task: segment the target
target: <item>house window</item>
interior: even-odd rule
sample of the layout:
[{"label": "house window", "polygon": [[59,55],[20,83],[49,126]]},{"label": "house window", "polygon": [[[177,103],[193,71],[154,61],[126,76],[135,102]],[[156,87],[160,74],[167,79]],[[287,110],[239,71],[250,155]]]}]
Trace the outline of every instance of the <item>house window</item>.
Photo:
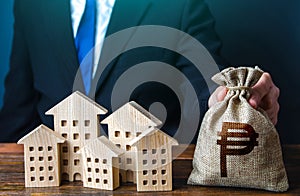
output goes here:
[{"label": "house window", "polygon": [[34,157],[30,157],[30,161],[34,161]]},{"label": "house window", "polygon": [[76,140],[80,139],[79,138],[79,134],[78,133],[74,133],[73,135],[73,139]]},{"label": "house window", "polygon": [[52,149],[52,146],[48,146],[48,151],[52,151],[53,147]]},{"label": "house window", "polygon": [[142,132],[136,132],[136,137],[138,137],[141,133]]},{"label": "house window", "polygon": [[35,177],[31,177],[30,179],[31,181],[35,181]]},{"label": "house window", "polygon": [[75,159],[74,161],[74,165],[77,166],[79,165],[80,161],[79,159]]},{"label": "house window", "polygon": [[103,164],[107,164],[107,159],[103,159]]},{"label": "house window", "polygon": [[38,146],[38,151],[41,151],[39,152],[43,151],[43,147],[41,145],[39,148]]},{"label": "house window", "polygon": [[156,175],[157,174],[157,170],[152,170],[152,175]]},{"label": "house window", "polygon": [[40,176],[39,180],[40,178],[40,181],[44,181],[44,176]]},{"label": "house window", "polygon": [[162,180],[162,185],[167,185],[167,181],[166,180]]},{"label": "house window", "polygon": [[117,147],[121,148],[121,144],[116,144]]},{"label": "house window", "polygon": [[91,158],[89,156],[87,159],[87,162],[91,162]]},{"label": "house window", "polygon": [[161,174],[164,175],[166,174],[166,170],[161,170]]},{"label": "house window", "polygon": [[35,171],[35,167],[30,167],[30,171],[32,172]]},{"label": "house window", "polygon": [[143,165],[147,165],[147,160],[143,160]]},{"label": "house window", "polygon": [[96,183],[99,183],[100,182],[99,178],[96,178]]},{"label": "house window", "polygon": [[162,164],[166,164],[166,159],[162,159],[161,162]]},{"label": "house window", "polygon": [[85,133],[85,140],[89,140],[90,138],[90,133]]},{"label": "house window", "polygon": [[67,126],[67,121],[65,120],[61,120],[61,127],[63,127]]},{"label": "house window", "polygon": [[120,131],[115,131],[115,137],[120,137]]},{"label": "house window", "polygon": [[79,147],[78,146],[74,146],[74,153],[78,152],[79,151]]},{"label": "house window", "polygon": [[148,171],[147,170],[143,170],[143,175],[148,175]]},{"label": "house window", "polygon": [[69,147],[66,146],[62,147],[63,154],[64,153],[68,153],[68,148]]},{"label": "house window", "polygon": [[108,184],[108,180],[106,179],[104,179],[103,182],[104,184]]},{"label": "house window", "polygon": [[152,149],[152,154],[156,154],[157,150],[156,149]]},{"label": "house window", "polygon": [[126,138],[130,138],[131,136],[131,132],[125,132],[125,136]]},{"label": "house window", "polygon": [[165,154],[166,153],[166,149],[161,149],[161,154]]},{"label": "house window", "polygon": [[53,176],[49,176],[49,181],[53,181],[54,180]]},{"label": "house window", "polygon": [[29,151],[32,152],[34,151],[34,147],[29,147]]},{"label": "house window", "polygon": [[73,127],[77,127],[78,125],[78,120],[73,120]]},{"label": "house window", "polygon": [[126,161],[127,164],[132,164],[132,159],[131,158],[127,158]]},{"label": "house window", "polygon": [[153,186],[157,185],[157,180],[152,180],[152,185],[155,185]]},{"label": "house window", "polygon": [[87,168],[87,171],[90,172],[93,170],[91,168]]},{"label": "house window", "polygon": [[53,159],[53,157],[52,156],[48,156],[48,161],[52,161]]},{"label": "house window", "polygon": [[88,182],[92,182],[92,178],[88,178]]},{"label": "house window", "polygon": [[148,185],[148,181],[147,180],[143,180],[143,184],[144,186]]},{"label": "house window", "polygon": [[63,160],[63,165],[66,166],[68,165],[68,160],[66,159]]},{"label": "house window", "polygon": [[107,169],[103,169],[103,174],[107,174],[108,173]]},{"label": "house window", "polygon": [[130,151],[131,150],[131,146],[130,145],[126,145],[126,151]]},{"label": "house window", "polygon": [[53,167],[51,166],[49,166],[48,169],[49,171],[53,171]]},{"label": "house window", "polygon": [[67,140],[68,134],[66,133],[62,133],[62,137],[66,138]]},{"label": "house window", "polygon": [[154,158],[152,161],[152,164],[156,164],[157,162],[156,158],[155,160]]},{"label": "house window", "polygon": [[39,157],[39,161],[43,161],[44,159],[44,157]]},{"label": "house window", "polygon": [[95,172],[98,173],[99,173],[100,169],[99,171],[99,168],[95,168]]},{"label": "house window", "polygon": [[90,125],[90,120],[85,120],[84,122],[84,126],[87,127],[91,126]]},{"label": "house window", "polygon": [[44,169],[44,167],[39,167],[39,171],[43,171]]},{"label": "house window", "polygon": [[147,154],[147,149],[143,149],[142,152],[144,155]]}]

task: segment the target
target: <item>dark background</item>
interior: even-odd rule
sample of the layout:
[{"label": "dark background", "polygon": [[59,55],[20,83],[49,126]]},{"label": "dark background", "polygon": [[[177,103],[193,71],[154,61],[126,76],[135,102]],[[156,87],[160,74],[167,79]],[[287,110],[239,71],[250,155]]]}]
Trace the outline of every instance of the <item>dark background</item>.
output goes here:
[{"label": "dark background", "polygon": [[[300,85],[300,65],[298,60],[300,48],[300,0],[290,0],[286,1],[282,0],[206,0],[216,20],[216,29],[222,39],[223,43],[222,55],[230,62],[232,66],[243,65],[259,65],[262,69],[271,73],[275,84],[281,89],[281,94],[279,99],[281,107],[277,128],[283,143],[300,143],[300,126],[297,125],[300,109],[299,93]],[[0,0],[0,107],[2,104],[2,98],[4,90],[3,86],[5,76],[8,70],[10,48],[13,32],[13,13],[12,15],[13,0]]]}]

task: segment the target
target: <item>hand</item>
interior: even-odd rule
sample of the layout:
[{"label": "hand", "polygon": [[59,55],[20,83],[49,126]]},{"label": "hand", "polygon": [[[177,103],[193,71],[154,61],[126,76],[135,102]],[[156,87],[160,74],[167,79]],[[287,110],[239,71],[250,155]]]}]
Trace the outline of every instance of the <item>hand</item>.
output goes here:
[{"label": "hand", "polygon": [[209,109],[211,107],[218,102],[223,101],[228,91],[226,87],[224,86],[219,86],[211,95],[208,101],[208,105]]},{"label": "hand", "polygon": [[259,107],[266,111],[270,119],[274,125],[276,125],[278,120],[278,114],[280,107],[278,100],[280,94],[280,90],[279,89],[273,82],[271,77],[269,73],[263,73],[263,74],[255,86],[252,87],[251,94],[249,101],[250,105],[255,108]]},{"label": "hand", "polygon": [[[278,120],[278,114],[280,106],[279,107],[278,99],[280,92],[279,88],[274,84],[271,77],[269,73],[263,73],[263,74],[257,83],[257,84],[252,87],[251,91],[251,95],[249,99],[249,103],[252,107],[256,109],[259,107],[265,110],[273,124],[276,125]],[[225,97],[227,93],[227,91],[226,87],[220,86],[213,92],[209,99],[208,103],[209,107],[213,106],[216,103],[223,100]]]}]

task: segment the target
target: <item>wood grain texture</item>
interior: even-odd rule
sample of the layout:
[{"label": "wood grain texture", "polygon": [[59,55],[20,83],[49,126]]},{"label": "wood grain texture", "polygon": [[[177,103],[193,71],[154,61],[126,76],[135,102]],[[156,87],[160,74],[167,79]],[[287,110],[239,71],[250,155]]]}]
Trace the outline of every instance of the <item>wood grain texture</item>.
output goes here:
[{"label": "wood grain texture", "polygon": [[119,187],[119,156],[125,153],[124,151],[117,147],[110,141],[104,136],[95,139],[91,141],[87,144],[78,152],[82,155],[83,165],[83,186],[85,187],[101,189],[106,190],[113,190]]},{"label": "wood grain texture", "polygon": [[59,186],[61,181],[60,174],[60,151],[59,144],[64,143],[65,139],[56,132],[43,125],[41,125],[35,129],[25,136],[18,141],[18,144],[23,144],[24,146],[25,177],[25,187],[40,187]]},{"label": "wood grain texture", "polygon": [[[122,186],[113,191],[107,191],[103,190],[86,188],[82,186],[82,182],[69,182],[63,181],[60,187],[42,188],[25,188],[24,180],[24,165],[23,154],[18,145],[14,144],[0,144],[0,195],[28,195],[32,194],[37,195],[81,195],[85,194],[96,195],[153,195],[157,195],[157,192],[151,193],[137,192],[136,185],[129,183],[122,184]],[[165,192],[159,192],[159,195],[219,195],[223,196],[234,195],[251,195],[255,196],[268,195],[273,195],[292,196],[299,195],[300,191],[300,145],[287,145],[283,146],[283,153],[290,184],[290,189],[286,192],[281,194],[269,192],[261,190],[237,188],[196,186],[186,185],[187,179],[192,169],[192,162],[194,147],[194,145],[189,146],[185,149],[186,145],[173,146],[173,150],[177,148],[185,148],[184,153],[178,156],[175,154],[172,155],[177,157],[173,162],[173,191]]]},{"label": "wood grain texture", "polygon": [[67,140],[61,147],[61,166],[62,178],[66,180],[73,181],[82,179],[82,164],[81,155],[77,153],[84,145],[92,139],[99,137],[100,132],[99,115],[107,113],[107,110],[98,104],[81,93],[76,91],[46,112],[47,115],[53,115],[54,119],[54,131],[57,132]]},{"label": "wood grain texture", "polygon": [[137,191],[172,191],[172,146],[177,146],[178,142],[167,134],[156,128],[150,128],[142,133],[141,135],[129,142],[129,145],[135,146],[137,150],[136,154],[137,170]]},{"label": "wood grain texture", "polygon": [[136,148],[128,143],[141,134],[150,127],[154,127],[160,125],[162,122],[150,113],[135,102],[132,101],[124,105],[114,112],[109,116],[102,121],[101,124],[108,124],[108,130],[109,140],[113,142],[117,146],[124,150],[125,152],[121,159],[121,163],[120,167],[121,171],[122,182],[136,182],[136,152]]}]

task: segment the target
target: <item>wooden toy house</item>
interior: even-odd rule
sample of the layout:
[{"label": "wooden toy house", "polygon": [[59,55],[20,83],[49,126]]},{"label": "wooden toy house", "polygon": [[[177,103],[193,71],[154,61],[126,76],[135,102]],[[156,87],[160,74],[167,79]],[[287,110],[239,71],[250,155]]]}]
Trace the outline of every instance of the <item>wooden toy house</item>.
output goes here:
[{"label": "wooden toy house", "polygon": [[59,144],[64,143],[65,139],[56,132],[43,125],[41,125],[35,129],[25,136],[18,141],[18,144],[24,144],[24,152],[25,174],[25,187],[40,187],[59,186],[61,181],[60,174],[60,151]]},{"label": "wooden toy house", "polygon": [[119,157],[125,152],[117,147],[110,141],[104,136],[100,137],[95,139],[86,144],[86,145],[78,152],[82,154],[83,166],[83,186],[86,187],[102,189],[107,190],[113,190],[120,186],[119,173]]},{"label": "wooden toy house", "polygon": [[77,91],[73,93],[55,106],[46,112],[47,115],[54,115],[54,130],[57,132],[67,140],[66,143],[61,146],[61,168],[62,176],[63,180],[67,180],[72,181],[77,180],[81,180],[82,174],[82,165],[81,156],[77,153],[86,143],[92,139],[99,137],[100,133],[99,115],[107,113],[107,110],[98,104],[81,93]]},{"label": "wooden toy house", "polygon": [[108,130],[109,140],[113,142],[117,146],[125,151],[124,157],[122,156],[120,164],[122,182],[136,182],[135,172],[136,170],[136,158],[135,147],[129,146],[129,142],[140,135],[144,131],[150,127],[154,127],[158,126],[162,124],[162,122],[139,105],[135,102],[132,101],[124,105],[109,116],[100,123],[104,124],[108,124]]},{"label": "wooden toy house", "polygon": [[150,128],[144,132],[136,138],[129,142],[129,145],[135,146],[137,155],[136,157],[137,167],[137,191],[172,191],[172,146],[178,145],[178,142],[173,138],[161,131],[156,128]]}]

